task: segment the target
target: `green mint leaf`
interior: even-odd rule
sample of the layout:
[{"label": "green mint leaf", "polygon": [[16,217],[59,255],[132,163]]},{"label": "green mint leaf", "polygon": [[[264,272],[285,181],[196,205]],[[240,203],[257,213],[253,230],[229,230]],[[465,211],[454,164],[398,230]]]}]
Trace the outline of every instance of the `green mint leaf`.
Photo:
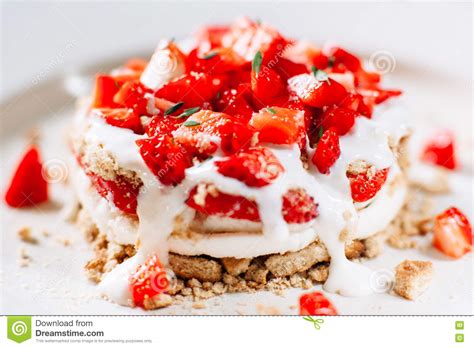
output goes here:
[{"label": "green mint leaf", "polygon": [[175,112],[184,105],[184,102],[178,102],[165,111],[164,116],[169,115]]},{"label": "green mint leaf", "polygon": [[200,110],[200,107],[195,107],[193,108],[189,108],[184,110],[184,112],[179,115],[174,118],[181,119],[179,118],[184,118],[188,117],[197,112]]},{"label": "green mint leaf", "polygon": [[202,58],[206,60],[207,60],[211,59],[219,54],[216,52],[211,52],[207,54]]},{"label": "green mint leaf", "polygon": [[201,124],[202,123],[191,120],[189,120],[184,123],[183,122],[183,126],[188,127],[192,127],[197,126]]},{"label": "green mint leaf", "polygon": [[267,107],[267,109],[270,113],[275,115],[276,113],[276,112],[273,108]]},{"label": "green mint leaf", "polygon": [[252,70],[258,75],[260,71],[262,62],[263,59],[262,54],[259,50],[255,55],[253,60],[252,63]]}]

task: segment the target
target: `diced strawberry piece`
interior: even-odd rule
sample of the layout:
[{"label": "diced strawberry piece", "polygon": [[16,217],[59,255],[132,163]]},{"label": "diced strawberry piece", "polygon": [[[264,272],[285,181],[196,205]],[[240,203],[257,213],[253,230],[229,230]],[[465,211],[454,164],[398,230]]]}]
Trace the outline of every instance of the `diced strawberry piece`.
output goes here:
[{"label": "diced strawberry piece", "polygon": [[379,88],[363,89],[365,88],[359,88],[358,87],[357,92],[363,96],[366,103],[370,103],[371,101],[376,104],[380,104],[388,99],[392,97],[400,96],[403,92],[399,90],[386,90]]},{"label": "diced strawberry piece", "polygon": [[291,223],[305,223],[310,221],[316,218],[319,214],[317,208],[318,204],[314,202],[314,198],[308,195],[305,190],[301,189],[290,189],[283,197],[283,202],[282,213],[284,218],[286,222]]},{"label": "diced strawberry piece", "polygon": [[212,75],[227,73],[232,71],[241,69],[244,65],[248,65],[250,64],[232,50],[224,48],[216,48],[206,53],[202,57],[198,56],[198,49],[195,49],[190,52],[186,59],[186,71],[189,72],[193,71],[196,72],[200,72]]},{"label": "diced strawberry piece", "polygon": [[336,129],[333,127],[328,129],[322,134],[321,138],[318,143],[312,159],[313,164],[318,168],[319,172],[323,174],[327,174],[330,172],[330,168],[337,160],[340,156],[340,152],[339,137]]},{"label": "diced strawberry piece", "polygon": [[185,120],[177,118],[169,116],[157,115],[152,117],[146,128],[146,133],[149,137],[153,137],[157,135],[163,135],[170,134],[180,126]]},{"label": "diced strawberry piece", "polygon": [[97,108],[111,108],[118,107],[118,104],[114,102],[114,97],[121,87],[121,83],[117,81],[114,77],[106,75],[98,75],[96,78],[92,107]]},{"label": "diced strawberry piece", "polygon": [[144,86],[138,81],[129,81],[124,83],[120,89],[116,94],[113,99],[115,103],[121,106],[133,109],[139,116],[148,114],[147,109],[147,105],[148,101],[145,97],[145,93],[152,93],[152,91]]},{"label": "diced strawberry piece", "polygon": [[329,57],[322,53],[323,52],[319,52],[313,56],[312,61],[312,65],[316,68],[320,70],[323,70],[328,68],[329,62]]},{"label": "diced strawberry piece", "polygon": [[276,107],[261,109],[259,113],[255,113],[250,121],[250,125],[258,131],[259,131],[259,141],[263,143],[286,144],[294,144],[299,138],[300,131],[304,126],[304,115],[302,111]]},{"label": "diced strawberry piece", "polygon": [[8,205],[12,207],[19,208],[33,206],[48,201],[48,184],[42,172],[42,167],[39,152],[36,146],[31,145],[24,154],[14,174],[5,196],[5,200]]},{"label": "diced strawberry piece", "polygon": [[285,100],[289,97],[286,89],[285,84],[281,78],[274,70],[262,67],[258,74],[252,71],[252,77],[251,81],[252,85],[252,90],[254,94],[254,100],[256,104],[262,107],[270,105],[274,105],[274,100],[279,97],[283,97]]},{"label": "diced strawberry piece", "polygon": [[218,172],[225,176],[233,178],[243,182],[248,186],[253,187],[260,187],[268,185],[284,172],[284,168],[274,154],[268,148],[262,147],[252,147],[239,152],[223,160],[214,162],[217,167]]},{"label": "diced strawberry piece", "polygon": [[340,103],[348,93],[343,86],[335,81],[329,78],[323,81],[317,80],[313,74],[303,74],[292,77],[288,82],[290,91],[294,92],[305,104],[316,107],[321,107]]},{"label": "diced strawberry piece", "polygon": [[222,39],[230,30],[230,26],[216,25],[211,26],[207,26],[200,29],[196,35],[197,42],[198,42],[200,47],[204,45],[211,49],[213,48],[222,46]]},{"label": "diced strawberry piece", "polygon": [[456,169],[457,165],[457,161],[455,152],[454,135],[451,131],[440,131],[429,139],[424,148],[422,155],[422,160],[426,162],[445,167],[446,168],[452,170]]},{"label": "diced strawberry piece", "polygon": [[356,174],[354,173],[347,173],[350,183],[352,197],[355,202],[364,202],[374,197],[381,188],[386,181],[389,169],[385,168],[386,169],[376,170],[373,174],[369,169],[368,171]]},{"label": "diced strawberry piece", "polygon": [[355,72],[362,68],[361,62],[359,58],[345,50],[339,47],[334,47],[336,48],[333,48],[331,53],[331,57],[333,57],[334,62],[334,66],[341,64],[345,66],[346,68],[352,72]]},{"label": "diced strawberry piece", "polygon": [[143,129],[140,121],[140,117],[131,109],[123,108],[117,108],[115,109],[111,108],[106,109],[100,109],[101,116],[103,116],[108,124],[117,127],[130,129],[136,133],[140,135],[143,131]]},{"label": "diced strawberry piece", "polygon": [[88,173],[94,186],[99,194],[106,199],[111,199],[115,206],[123,212],[127,214],[135,215],[137,207],[137,199],[140,187],[134,185],[123,176],[118,175],[115,180],[107,180],[91,173]]},{"label": "diced strawberry piece", "polygon": [[184,102],[186,108],[200,106],[204,106],[210,102],[219,90],[220,91],[223,87],[223,82],[222,78],[215,76],[210,76],[203,73],[197,73],[191,72],[175,79],[169,82],[159,89],[155,94],[158,97],[174,102]]},{"label": "diced strawberry piece", "polygon": [[238,120],[234,120],[233,129],[233,135],[231,143],[228,149],[224,148],[224,153],[227,155],[233,154],[240,151],[244,150],[248,148],[252,145],[252,141],[254,133],[256,132],[252,129],[246,124]]},{"label": "diced strawberry piece", "polygon": [[207,156],[216,152],[220,145],[224,152],[232,152],[232,142],[234,127],[234,122],[228,115],[207,110],[201,110],[188,118],[173,134],[176,141],[190,149],[191,152]]},{"label": "diced strawberry piece", "polygon": [[321,117],[320,124],[324,129],[328,129],[334,127],[337,131],[340,136],[347,134],[352,128],[355,122],[355,118],[358,114],[357,112],[350,109],[345,108],[341,107],[329,107],[323,114]]},{"label": "diced strawberry piece", "polygon": [[150,299],[159,294],[166,292],[170,285],[170,280],[165,269],[156,255],[151,255],[146,260],[144,264],[138,266],[136,271],[129,277],[129,288],[134,302],[136,306],[144,307],[144,300]]},{"label": "diced strawberry piece", "polygon": [[319,316],[334,315],[338,315],[337,311],[333,304],[319,291],[314,292],[305,294],[300,297],[299,302],[299,315],[312,315]]},{"label": "diced strawberry piece", "polygon": [[187,201],[186,202],[187,205],[199,212],[206,215],[214,215],[238,219],[242,219],[256,222],[260,221],[259,213],[257,204],[253,201],[241,196],[223,193],[216,190],[206,193],[204,205],[197,203],[194,198],[197,192],[195,187],[191,192]]},{"label": "diced strawberry piece", "polygon": [[305,64],[297,63],[283,57],[279,57],[276,65],[275,66],[275,70],[284,82],[286,83],[288,79],[294,76],[302,74],[308,73],[308,69]]},{"label": "diced strawberry piece", "polygon": [[221,98],[216,102],[217,110],[236,117],[245,121],[249,120],[253,112],[253,110],[249,102],[251,97],[250,92],[246,85],[243,85],[237,89],[233,89],[227,90],[223,92]]},{"label": "diced strawberry piece", "polygon": [[444,254],[454,258],[459,258],[472,250],[473,238],[471,225],[465,215],[455,207],[451,207],[442,213],[436,216],[435,221],[433,245]]},{"label": "diced strawberry piece", "polygon": [[184,147],[175,142],[173,138],[168,135],[160,134],[148,139],[141,139],[136,141],[141,155],[148,167],[158,178],[164,185],[178,185],[185,177],[185,170],[192,165],[191,156]]},{"label": "diced strawberry piece", "polygon": [[135,71],[139,73],[142,73],[145,69],[148,63],[148,61],[144,59],[140,58],[131,58],[125,63],[124,67],[131,70]]},{"label": "diced strawberry piece", "polygon": [[[195,199],[198,190],[195,187],[191,192],[186,202],[187,205],[204,215],[214,215],[257,222],[261,222],[257,203],[242,196],[226,194],[213,189],[206,192],[204,201],[197,203]],[[317,210],[318,204],[315,203],[313,198],[308,195],[303,189],[290,189],[283,197],[282,215],[287,223],[306,223],[316,218],[319,214]]]}]

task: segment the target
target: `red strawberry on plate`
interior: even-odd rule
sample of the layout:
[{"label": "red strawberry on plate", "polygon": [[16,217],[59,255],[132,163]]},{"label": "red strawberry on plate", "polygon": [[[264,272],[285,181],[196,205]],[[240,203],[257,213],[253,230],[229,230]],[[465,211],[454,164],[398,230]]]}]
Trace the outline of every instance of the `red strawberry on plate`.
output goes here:
[{"label": "red strawberry on plate", "polygon": [[444,254],[454,258],[459,258],[472,250],[473,238],[471,225],[465,215],[458,209],[453,206],[442,213],[436,216],[435,221],[433,245]]},{"label": "red strawberry on plate", "polygon": [[32,206],[42,203],[48,200],[48,184],[42,172],[42,166],[38,149],[35,145],[31,145],[24,154],[14,174],[5,196],[5,201],[9,206],[17,208]]},{"label": "red strawberry on plate", "polygon": [[131,275],[129,279],[129,288],[135,305],[142,307],[144,306],[144,300],[150,299],[159,294],[166,292],[170,285],[170,280],[166,271],[156,255],[152,255],[147,258],[144,264],[138,266],[136,272]]},{"label": "red strawberry on plate", "polygon": [[340,155],[339,137],[335,128],[331,127],[322,134],[321,138],[318,143],[314,154],[312,158],[312,162],[318,169],[320,173],[324,174],[328,174],[332,165],[336,162]]},{"label": "red strawberry on plate", "polygon": [[455,155],[454,135],[449,131],[440,131],[429,139],[424,148],[422,155],[422,160],[429,163],[444,167],[448,169],[452,170],[456,169],[457,165],[456,154]]},{"label": "red strawberry on plate", "polygon": [[[336,81],[329,78],[318,77],[313,74],[302,74],[293,77],[288,80],[289,89],[299,97],[305,104],[316,107],[321,107],[336,104],[342,101],[347,94],[346,89]],[[324,76],[323,71],[319,75]]]},{"label": "red strawberry on plate", "polygon": [[259,132],[258,137],[260,142],[264,143],[285,144],[294,144],[299,138],[300,132],[304,127],[304,115],[302,111],[276,107],[268,107],[260,110],[260,112],[253,114],[249,124]]},{"label": "red strawberry on plate", "polygon": [[378,170],[374,171],[368,170],[364,172],[356,174],[352,173],[347,173],[350,183],[352,197],[355,202],[364,202],[374,197],[381,188],[386,181],[389,169],[385,168],[386,169]]},{"label": "red strawberry on plate", "polygon": [[225,159],[214,162],[218,169],[218,172],[225,176],[237,179],[243,182],[248,186],[253,187],[260,187],[268,185],[284,172],[284,168],[270,149],[263,147],[252,147],[239,152]]},{"label": "red strawberry on plate", "polygon": [[317,316],[338,315],[337,311],[333,304],[324,296],[324,294],[318,291],[313,292],[305,294],[300,297],[299,302],[299,315],[313,315]]}]

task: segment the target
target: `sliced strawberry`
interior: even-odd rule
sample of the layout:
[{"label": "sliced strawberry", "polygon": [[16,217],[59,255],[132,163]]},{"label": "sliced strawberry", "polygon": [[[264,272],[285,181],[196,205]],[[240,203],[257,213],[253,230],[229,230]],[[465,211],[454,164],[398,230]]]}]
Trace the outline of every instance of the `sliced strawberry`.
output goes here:
[{"label": "sliced strawberry", "polygon": [[237,89],[233,89],[225,90],[222,94],[220,98],[216,101],[217,110],[236,117],[245,121],[249,120],[253,112],[253,110],[249,102],[251,98],[250,91],[246,85],[242,85]]},{"label": "sliced strawberry", "polygon": [[308,195],[305,190],[301,189],[291,189],[283,196],[283,200],[282,213],[284,218],[286,222],[291,223],[305,223],[310,221],[314,219],[319,215],[318,210],[318,204],[314,202],[314,198]]},{"label": "sliced strawberry", "polygon": [[92,106],[96,108],[112,108],[120,106],[114,102],[114,97],[121,87],[121,83],[111,76],[105,75],[98,75],[96,78],[93,101]]},{"label": "sliced strawberry", "polygon": [[163,134],[160,134],[148,139],[141,139],[136,141],[141,155],[148,167],[158,178],[164,185],[178,185],[185,177],[185,170],[192,165],[191,156],[184,147],[175,142],[171,136]]},{"label": "sliced strawberry", "polygon": [[285,84],[281,78],[274,70],[267,68],[261,67],[258,73],[252,71],[252,77],[251,82],[252,86],[252,90],[254,94],[254,100],[256,104],[260,108],[266,106],[275,104],[275,99],[282,98],[287,100],[288,96]]},{"label": "sliced strawberry", "polygon": [[230,30],[230,26],[216,25],[211,26],[206,26],[200,29],[196,35],[196,39],[200,47],[205,46],[210,49],[222,46],[222,39]]},{"label": "sliced strawberry", "polygon": [[337,160],[340,156],[339,136],[336,129],[333,127],[328,129],[322,134],[321,138],[318,143],[312,159],[313,164],[317,167],[320,173],[327,174],[330,172],[330,168]]},{"label": "sliced strawberry", "polygon": [[362,68],[361,62],[359,58],[351,53],[339,47],[336,47],[331,50],[331,56],[333,60],[333,66],[337,68],[337,65],[342,65],[352,72],[356,72]]},{"label": "sliced strawberry", "polygon": [[211,75],[221,74],[241,69],[245,65],[250,65],[245,60],[230,49],[224,48],[214,48],[214,49],[206,53],[200,57],[197,49],[192,50],[186,58],[186,71],[190,72],[192,71],[205,73]]},{"label": "sliced strawberry", "polygon": [[398,90],[394,90],[382,89],[377,87],[369,88],[357,88],[357,92],[363,96],[366,103],[372,102],[376,104],[380,104],[392,97],[396,97],[401,95],[402,91]]},{"label": "sliced strawberry", "polygon": [[322,70],[327,69],[329,65],[329,57],[321,52],[317,52],[312,58],[312,65],[316,68]]},{"label": "sliced strawberry", "polygon": [[454,135],[452,132],[446,130],[442,131],[439,131],[430,138],[427,142],[423,150],[422,157],[421,157],[423,161],[447,168],[448,169],[453,170],[457,168],[458,166],[455,152]]},{"label": "sliced strawberry", "polygon": [[234,126],[234,122],[228,115],[207,110],[201,110],[188,118],[173,134],[176,141],[190,149],[193,153],[206,156],[211,155],[216,152],[220,145],[224,152],[231,151]]},{"label": "sliced strawberry", "polygon": [[451,207],[442,213],[436,216],[435,221],[433,245],[444,254],[454,258],[459,258],[472,250],[473,238],[471,225],[465,215],[455,207]]},{"label": "sliced strawberry", "polygon": [[321,107],[340,103],[348,93],[343,86],[335,81],[329,78],[326,80],[319,80],[312,74],[303,74],[292,77],[288,81],[290,91],[294,92],[305,104],[316,107]]},{"label": "sliced strawberry", "polygon": [[242,219],[256,222],[260,221],[259,213],[257,204],[253,201],[241,196],[228,194],[217,191],[216,190],[206,193],[204,204],[198,204],[194,198],[197,192],[195,187],[191,192],[186,202],[187,205],[199,212],[206,215],[214,215],[238,219]]},{"label": "sliced strawberry", "polygon": [[260,187],[268,185],[284,172],[284,168],[272,152],[268,148],[262,147],[251,147],[225,159],[215,162],[219,173],[225,176],[233,178],[243,182],[248,186],[253,187]]},{"label": "sliced strawberry", "polygon": [[200,106],[204,107],[209,104],[215,95],[224,88],[222,78],[216,76],[212,76],[202,73],[191,72],[175,79],[169,82],[159,89],[155,94],[158,97],[174,102],[183,102],[187,108]]},{"label": "sliced strawberry", "polygon": [[255,113],[250,121],[250,125],[258,131],[259,141],[263,143],[286,144],[293,144],[299,139],[300,131],[304,126],[304,115],[302,111],[278,107],[262,108],[259,113]]},{"label": "sliced strawberry", "polygon": [[[241,196],[222,193],[214,189],[207,192],[204,201],[197,203],[195,197],[197,197],[197,190],[195,187],[190,194],[186,204],[197,211],[205,215],[214,215],[238,219],[242,219],[256,222],[260,222],[260,218],[258,206],[254,201]],[[315,219],[318,215],[317,205],[312,198],[302,189],[290,189],[283,197],[282,215],[287,223],[305,223]]]},{"label": "sliced strawberry", "polygon": [[319,316],[334,315],[338,315],[337,311],[333,304],[319,291],[314,292],[305,294],[300,297],[299,302],[299,315],[312,315]]},{"label": "sliced strawberry", "polygon": [[374,173],[370,170],[357,174],[353,173],[347,173],[350,183],[352,197],[355,202],[364,202],[374,197],[381,188],[386,181],[389,169],[385,168],[386,169],[376,170]]},{"label": "sliced strawberry", "polygon": [[330,107],[325,111],[321,117],[320,124],[324,129],[328,129],[334,127],[337,131],[340,136],[347,134],[352,128],[355,122],[355,118],[358,114],[357,112],[347,108],[339,107]]},{"label": "sliced strawberry", "polygon": [[146,93],[152,93],[152,91],[144,86],[138,81],[128,81],[123,84],[118,92],[114,95],[113,101],[120,106],[133,109],[139,116],[148,114],[147,109],[148,100],[144,97]]},{"label": "sliced strawberry", "polygon": [[118,175],[115,180],[106,180],[98,176],[91,173],[88,173],[94,186],[99,194],[106,199],[111,199],[115,206],[123,212],[127,214],[136,215],[137,199],[140,187],[133,184],[123,176]]},{"label": "sliced strawberry", "polygon": [[153,116],[148,124],[146,128],[146,134],[151,137],[161,134],[163,135],[170,134],[180,126],[184,121],[184,119],[177,118],[170,116],[166,116],[159,114],[160,115]]},{"label": "sliced strawberry", "polygon": [[275,70],[284,82],[286,83],[288,79],[294,76],[302,74],[308,73],[308,69],[305,64],[297,63],[285,58],[280,57],[275,66]]},{"label": "sliced strawberry", "polygon": [[31,145],[24,154],[14,174],[5,196],[5,201],[9,206],[17,208],[32,206],[48,201],[48,184],[42,172],[42,167],[39,152],[36,146]]},{"label": "sliced strawberry", "polygon": [[146,260],[144,264],[138,266],[136,271],[129,277],[129,288],[135,305],[142,307],[144,306],[144,300],[150,299],[159,294],[166,292],[170,285],[170,279],[169,279],[165,269],[156,255],[151,255]]},{"label": "sliced strawberry", "polygon": [[107,109],[104,108],[100,109],[101,116],[103,116],[108,124],[117,127],[130,129],[131,130],[138,134],[143,133],[143,129],[140,121],[140,117],[131,109],[123,108],[115,108],[117,109],[109,108]]}]

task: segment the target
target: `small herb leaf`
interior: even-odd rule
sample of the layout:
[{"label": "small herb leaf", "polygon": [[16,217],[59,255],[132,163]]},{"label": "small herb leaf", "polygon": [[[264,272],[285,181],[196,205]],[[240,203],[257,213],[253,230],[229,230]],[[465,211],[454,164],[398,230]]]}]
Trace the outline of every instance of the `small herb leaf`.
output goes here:
[{"label": "small herb leaf", "polygon": [[179,102],[177,103],[166,110],[164,113],[165,117],[167,115],[169,115],[175,112],[184,105],[184,102]]},{"label": "small herb leaf", "polygon": [[316,80],[321,81],[328,81],[328,76],[326,72],[322,70],[318,69],[314,66],[312,66],[311,69],[313,74],[316,79]]},{"label": "small herb leaf", "polygon": [[183,126],[188,127],[192,127],[197,126],[201,124],[202,123],[191,120],[189,120],[184,123],[183,122]]},{"label": "small herb leaf", "polygon": [[255,55],[253,60],[252,63],[252,69],[257,75],[259,74],[262,62],[263,59],[262,54],[259,50]]},{"label": "small herb leaf", "polygon": [[276,113],[276,112],[273,108],[267,107],[267,109],[270,113],[275,115]]},{"label": "small herb leaf", "polygon": [[209,52],[211,53],[206,53],[208,54],[204,55],[203,59],[207,60],[211,59],[217,55],[219,54],[216,52]]},{"label": "small herb leaf", "polygon": [[195,107],[193,108],[189,108],[184,110],[184,112],[179,115],[174,118],[181,119],[179,118],[184,118],[188,117],[197,112],[200,110],[200,107]]}]

